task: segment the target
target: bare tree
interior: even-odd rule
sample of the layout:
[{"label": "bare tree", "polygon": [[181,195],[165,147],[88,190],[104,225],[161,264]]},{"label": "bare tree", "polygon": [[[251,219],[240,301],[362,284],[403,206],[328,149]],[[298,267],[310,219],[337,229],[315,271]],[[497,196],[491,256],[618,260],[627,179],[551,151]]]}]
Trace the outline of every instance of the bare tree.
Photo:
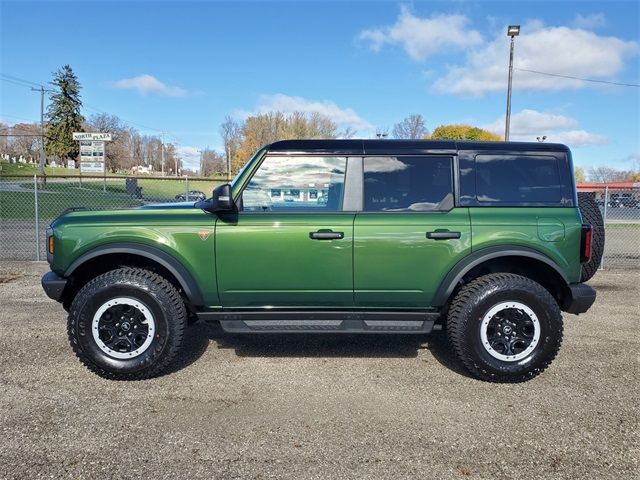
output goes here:
[{"label": "bare tree", "polygon": [[412,114],[404,119],[400,122],[395,124],[392,131],[393,138],[400,139],[419,139],[424,137],[427,133],[424,118],[419,114]]},{"label": "bare tree", "polygon": [[211,150],[204,150],[202,153],[202,168],[201,175],[205,176],[209,176],[215,174],[222,174],[226,172],[226,160],[225,156],[215,151]]},{"label": "bare tree", "polygon": [[32,159],[37,158],[40,142],[40,127],[36,124],[19,123],[5,129],[0,132],[8,137],[2,137],[5,141],[4,149],[1,153],[5,153],[17,157],[21,156]]},{"label": "bare tree", "polygon": [[356,129],[350,126],[346,126],[342,131],[338,132],[337,138],[348,139],[349,139],[354,138],[357,132]]},{"label": "bare tree", "polygon": [[231,165],[232,161],[236,156],[241,144],[242,135],[241,132],[242,128],[238,121],[229,116],[226,116],[224,121],[221,126],[220,132],[223,140],[227,165]]},{"label": "bare tree", "polygon": [[614,168],[605,166],[599,167],[591,167],[588,174],[591,181],[601,183],[608,183],[613,182],[624,181],[628,177],[630,172],[618,170]]}]

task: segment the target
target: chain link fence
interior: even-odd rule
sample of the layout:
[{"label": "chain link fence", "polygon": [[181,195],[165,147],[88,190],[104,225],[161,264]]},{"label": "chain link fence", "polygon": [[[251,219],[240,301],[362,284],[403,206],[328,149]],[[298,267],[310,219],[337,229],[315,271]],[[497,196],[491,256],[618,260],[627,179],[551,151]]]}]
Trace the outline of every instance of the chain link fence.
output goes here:
[{"label": "chain link fence", "polygon": [[589,191],[595,193],[595,200],[603,216],[605,227],[605,248],[601,268],[616,267],[640,267],[640,185],[626,188],[604,186],[592,187],[586,186],[580,187],[580,191]]},{"label": "chain link fence", "polygon": [[70,208],[85,208],[99,210],[129,208],[151,203],[193,201],[210,196],[212,189],[227,179],[219,180],[183,177],[137,177],[53,176],[0,176],[0,260],[45,260],[46,227],[59,215]]},{"label": "chain link fence", "polygon": [[[227,179],[216,180],[184,177],[125,177],[45,176],[0,176],[0,260],[45,260],[46,229],[52,220],[69,208],[110,209],[130,208],[150,203],[197,200],[199,196],[209,196],[212,189]],[[605,268],[614,267],[640,267],[640,186],[631,188],[588,187],[583,185],[579,190],[594,192],[596,201],[603,215],[606,233],[605,250],[601,266]]]}]

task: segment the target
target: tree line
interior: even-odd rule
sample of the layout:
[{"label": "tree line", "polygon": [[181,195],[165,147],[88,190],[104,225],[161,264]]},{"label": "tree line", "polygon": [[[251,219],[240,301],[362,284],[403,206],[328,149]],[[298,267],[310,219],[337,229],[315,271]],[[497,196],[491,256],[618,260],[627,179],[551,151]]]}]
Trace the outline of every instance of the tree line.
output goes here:
[{"label": "tree line", "polygon": [[[112,133],[112,141],[105,144],[106,168],[112,172],[124,172],[140,166],[151,167],[154,172],[163,171],[174,175],[183,169],[175,143],[164,143],[160,135],[144,135],[114,115],[106,113],[98,113],[86,118],[81,114],[82,102],[80,93],[81,85],[70,66],[66,65],[54,73],[51,83],[53,90],[47,110],[44,134],[47,159],[62,162],[68,159],[76,159],[79,154],[79,144],[71,138],[74,131]],[[232,175],[238,172],[250,157],[262,146],[279,140],[296,139],[322,139],[353,138],[356,132],[350,128],[341,129],[330,117],[319,113],[273,111],[251,115],[242,120],[227,116],[220,127],[224,152],[206,149],[200,152],[199,174],[204,176],[225,175],[230,167]],[[377,132],[377,137],[399,139],[429,139],[483,141],[502,141],[502,137],[486,130],[469,125],[440,125],[431,132],[427,131],[425,118],[419,114],[412,114],[393,125],[391,132],[384,130]],[[37,158],[40,145],[40,125],[22,123],[11,126],[0,123],[0,152],[15,157]],[[609,167],[590,168],[587,172],[579,167],[575,169],[578,182],[588,180],[600,182],[640,180],[637,172],[616,170]]]}]

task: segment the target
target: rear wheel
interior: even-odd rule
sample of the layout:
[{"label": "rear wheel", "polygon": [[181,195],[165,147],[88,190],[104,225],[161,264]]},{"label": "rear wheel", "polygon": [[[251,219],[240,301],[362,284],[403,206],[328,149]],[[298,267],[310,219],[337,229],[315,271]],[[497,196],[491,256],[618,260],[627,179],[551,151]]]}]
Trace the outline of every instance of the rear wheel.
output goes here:
[{"label": "rear wheel", "polygon": [[450,342],[457,356],[474,377],[492,382],[521,382],[531,379],[548,367],[558,352],[562,338],[562,317],[557,303],[545,288],[528,278],[513,274],[496,273],[484,276],[474,280],[462,288],[453,301],[448,313],[447,330]]},{"label": "rear wheel", "polygon": [[590,260],[582,265],[581,281],[586,282],[594,276],[601,263],[605,244],[605,234],[604,223],[601,211],[595,201],[594,194],[587,192],[578,192],[578,198],[579,208],[584,222],[592,225],[592,255]]},{"label": "rear wheel", "polygon": [[68,323],[69,340],[76,354],[83,364],[100,376],[111,379],[128,380],[143,379],[158,375],[167,368],[181,347],[187,315],[183,300],[170,282],[155,273],[140,268],[123,268],[108,272],[93,279],[82,288],[73,301],[69,312]]}]

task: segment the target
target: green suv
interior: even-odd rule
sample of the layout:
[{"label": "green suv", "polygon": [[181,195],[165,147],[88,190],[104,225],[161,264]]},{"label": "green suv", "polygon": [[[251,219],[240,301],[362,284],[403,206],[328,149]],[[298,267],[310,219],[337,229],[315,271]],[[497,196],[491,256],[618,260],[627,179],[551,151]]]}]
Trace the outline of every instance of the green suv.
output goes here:
[{"label": "green suv", "polygon": [[188,319],[215,321],[227,332],[258,333],[309,332],[393,334],[425,334],[445,327],[453,350],[474,377],[490,381],[517,382],[532,378],[548,367],[560,348],[563,329],[561,311],[577,314],[588,311],[597,293],[584,283],[583,266],[591,258],[592,226],[583,222],[577,201],[570,150],[563,145],[530,143],[482,143],[374,140],[294,140],[277,142],[260,149],[230,184],[218,186],[210,199],[196,202],[153,205],[118,211],[71,211],[52,222],[47,239],[50,270],[41,280],[46,293],[68,309],[68,336],[78,358],[95,373],[111,379],[144,379],[164,371],[179,351]]}]

